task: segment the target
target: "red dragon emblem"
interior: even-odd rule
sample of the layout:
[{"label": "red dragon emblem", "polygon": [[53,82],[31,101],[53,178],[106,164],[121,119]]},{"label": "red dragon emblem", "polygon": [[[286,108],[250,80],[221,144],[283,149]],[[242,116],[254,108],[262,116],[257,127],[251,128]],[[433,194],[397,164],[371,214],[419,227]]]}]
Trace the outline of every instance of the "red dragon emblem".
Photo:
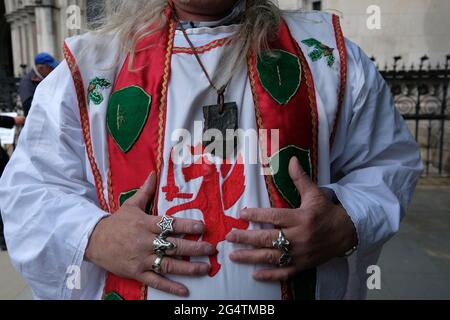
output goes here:
[{"label": "red dragon emblem", "polygon": [[[224,163],[218,166],[207,159],[202,150],[192,148],[193,154],[201,155],[193,164],[182,168],[182,173],[186,183],[199,178],[203,178],[197,196],[194,200],[172,207],[165,214],[169,216],[188,210],[198,210],[202,213],[204,222],[206,227],[206,231],[203,235],[201,240],[211,243],[217,249],[217,245],[225,240],[226,235],[234,229],[248,229],[249,223],[241,219],[236,219],[225,214],[225,211],[231,209],[241,198],[245,190],[244,164],[240,155],[235,164]],[[176,185],[175,176],[175,167],[171,153],[168,166],[168,170],[167,185],[162,190],[166,195],[165,197],[167,201],[172,202],[176,199],[192,199],[195,195],[188,193],[180,193],[180,187]],[[213,277],[220,271],[221,267],[218,261],[216,254],[210,257],[211,270],[208,276]],[[201,236],[185,236],[185,240],[199,241]],[[222,185],[220,176],[224,179]]]}]

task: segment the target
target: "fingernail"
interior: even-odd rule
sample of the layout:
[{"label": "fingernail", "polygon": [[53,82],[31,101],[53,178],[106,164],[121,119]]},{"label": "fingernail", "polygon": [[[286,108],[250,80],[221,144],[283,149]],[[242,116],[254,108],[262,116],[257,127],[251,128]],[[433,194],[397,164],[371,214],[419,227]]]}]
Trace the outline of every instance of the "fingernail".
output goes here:
[{"label": "fingernail", "polygon": [[237,260],[237,256],[234,252],[229,255],[230,260],[234,261]]},{"label": "fingernail", "polygon": [[226,240],[230,242],[235,242],[237,241],[237,237],[235,233],[231,232],[233,233],[229,233],[226,237]]},{"label": "fingernail", "polygon": [[204,254],[209,255],[213,255],[215,253],[215,249],[214,246],[213,246],[209,244],[205,246],[204,247]]},{"label": "fingernail", "polygon": [[209,264],[204,264],[202,267],[202,273],[206,274],[207,273],[210,271],[211,267]]},{"label": "fingernail", "polygon": [[241,218],[245,218],[244,219],[248,217],[248,213],[247,210],[242,210],[241,213]]},{"label": "fingernail", "polygon": [[204,228],[203,229],[203,225],[199,223],[195,223],[193,227],[194,231],[194,232],[198,233],[202,232]]},{"label": "fingernail", "polygon": [[299,167],[300,172],[304,172],[304,170],[299,159],[296,157],[294,157],[295,161],[294,159],[296,165]]},{"label": "fingernail", "polygon": [[255,273],[254,275],[253,273],[253,277],[254,279],[259,281],[264,280],[264,277],[260,276],[262,275],[258,273]]},{"label": "fingernail", "polygon": [[181,288],[177,290],[177,294],[180,296],[185,296],[185,297],[189,295],[189,291],[188,290],[184,288]]},{"label": "fingernail", "polygon": [[151,172],[149,176],[147,177],[146,181],[145,181],[143,186],[144,186],[151,182],[151,181],[154,177],[155,176],[155,172]]}]

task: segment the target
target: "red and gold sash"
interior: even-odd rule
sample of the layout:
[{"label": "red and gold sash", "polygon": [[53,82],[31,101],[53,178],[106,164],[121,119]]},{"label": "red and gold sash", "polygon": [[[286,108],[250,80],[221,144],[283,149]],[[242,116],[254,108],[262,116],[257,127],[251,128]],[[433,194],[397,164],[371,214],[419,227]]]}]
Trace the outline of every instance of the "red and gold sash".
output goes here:
[{"label": "red and gold sash", "polygon": [[[284,97],[279,93],[275,96],[266,87],[277,80],[264,83],[262,71],[264,62],[256,54],[252,54],[248,63],[249,75],[253,91],[258,129],[267,129],[268,137],[267,141],[261,141],[262,153],[268,157],[264,162],[270,166],[272,160],[277,160],[277,168],[271,168],[273,175],[266,175],[266,183],[272,207],[277,208],[294,208],[300,206],[299,195],[289,176],[288,169],[289,161],[293,156],[297,156],[306,172],[310,174],[313,181],[317,182],[318,140],[318,115],[314,84],[311,71],[304,55],[298,44],[291,34],[286,23],[282,20],[278,39],[270,44],[271,50],[293,56],[298,61],[300,70],[300,82],[297,90],[291,98],[286,92]],[[304,299],[313,300],[315,296],[316,270],[311,270],[301,274],[289,284],[283,283],[283,299]],[[279,149],[272,149],[270,130],[279,130]],[[278,69],[276,74],[281,77]],[[295,67],[295,61],[290,67]],[[290,86],[295,89],[295,84]]]},{"label": "red and gold sash", "polygon": [[[152,98],[148,118],[139,138],[130,150],[125,153],[118,145],[110,134],[108,138],[110,166],[109,183],[109,198],[110,206],[114,212],[119,208],[122,196],[141,186],[151,172],[161,173],[164,137],[166,118],[167,94],[173,45],[176,23],[170,19],[170,13],[166,13],[169,22],[164,30],[151,35],[140,42],[137,49],[133,66],[137,71],[128,71],[130,57],[127,58],[114,86],[114,92],[133,86],[141,88]],[[126,300],[145,300],[147,296],[147,291],[144,285],[136,281],[122,279],[112,274],[108,274],[106,279],[105,294],[106,299],[110,293],[114,293]]]}]

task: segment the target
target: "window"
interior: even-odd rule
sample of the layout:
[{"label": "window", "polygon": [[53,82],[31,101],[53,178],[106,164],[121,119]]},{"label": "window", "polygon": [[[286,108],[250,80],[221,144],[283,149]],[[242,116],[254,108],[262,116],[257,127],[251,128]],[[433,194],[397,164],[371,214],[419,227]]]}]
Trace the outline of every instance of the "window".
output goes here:
[{"label": "window", "polygon": [[322,10],[322,5],[321,1],[314,1],[312,4],[312,9],[314,10],[318,10],[318,11]]}]

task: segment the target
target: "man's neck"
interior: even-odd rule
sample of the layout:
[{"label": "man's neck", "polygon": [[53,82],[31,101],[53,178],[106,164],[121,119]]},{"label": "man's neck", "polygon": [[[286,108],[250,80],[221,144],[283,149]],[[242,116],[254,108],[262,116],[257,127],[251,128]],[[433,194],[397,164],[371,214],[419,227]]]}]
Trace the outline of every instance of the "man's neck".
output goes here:
[{"label": "man's neck", "polygon": [[187,12],[181,10],[177,10],[178,18],[183,21],[192,21],[205,22],[216,21],[221,19],[225,17],[229,12],[223,13],[224,14],[212,15],[205,15],[195,14]]},{"label": "man's neck", "polygon": [[238,1],[229,1],[233,5],[225,7],[221,10],[204,10],[204,12],[199,11],[194,8],[190,8],[189,6],[180,4],[176,4],[175,7],[177,14],[178,18],[183,21],[192,21],[203,22],[218,21],[224,18],[231,13],[235,5]]}]

